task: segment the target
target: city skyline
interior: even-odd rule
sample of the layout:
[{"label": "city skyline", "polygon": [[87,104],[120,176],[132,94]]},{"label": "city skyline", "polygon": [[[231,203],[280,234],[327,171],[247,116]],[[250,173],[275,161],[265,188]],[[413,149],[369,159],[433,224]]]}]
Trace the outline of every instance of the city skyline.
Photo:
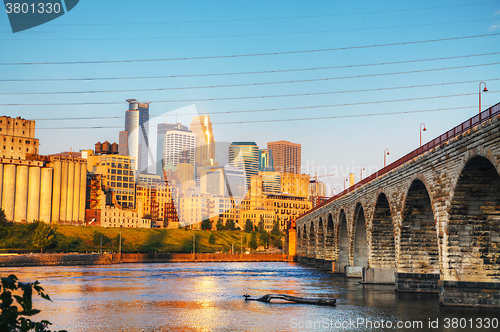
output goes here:
[{"label": "city skyline", "polygon": [[[432,1],[375,3],[364,1],[354,8],[347,3],[325,2],[306,4],[296,1],[221,1],[218,11],[202,1],[172,3],[155,2],[156,12],[134,6],[128,1],[121,1],[121,12],[110,17],[92,12],[93,1],[86,1],[56,21],[12,35],[7,30],[7,15],[1,15],[3,47],[0,51],[2,62],[0,107],[5,115],[37,120],[38,138],[44,142],[40,147],[42,154],[85,149],[104,137],[111,141],[118,141],[118,137],[107,137],[111,130],[123,130],[123,100],[133,97],[143,101],[150,101],[150,117],[167,113],[171,123],[176,116],[174,110],[195,104],[197,116],[210,115],[219,142],[254,141],[262,148],[268,142],[283,140],[302,143],[302,166],[307,174],[338,174],[322,179],[338,192],[342,190],[344,177],[353,172],[358,182],[363,164],[367,176],[383,167],[384,149],[389,148],[388,164],[419,146],[419,125],[424,122],[428,130],[421,135],[424,144],[478,112],[478,82],[485,81],[489,91],[482,95],[482,109],[497,103],[500,8],[496,2],[444,1],[438,6]],[[131,26],[127,24],[131,13],[141,18]],[[130,48],[135,41],[148,47]],[[54,62],[77,62],[77,64],[47,64]],[[99,4],[109,10],[109,4]],[[38,104],[66,104],[44,106]]]}]

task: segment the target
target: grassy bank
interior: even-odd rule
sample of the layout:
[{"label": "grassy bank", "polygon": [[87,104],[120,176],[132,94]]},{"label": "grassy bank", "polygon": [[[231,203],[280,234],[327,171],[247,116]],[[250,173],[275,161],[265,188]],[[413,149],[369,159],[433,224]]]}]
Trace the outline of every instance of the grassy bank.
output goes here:
[{"label": "grassy bank", "polygon": [[[234,243],[234,251],[240,252],[241,235],[243,238],[243,246],[248,245],[250,234],[239,231],[199,231],[179,229],[148,229],[114,228],[68,226],[57,226],[56,234],[54,243],[47,248],[45,252],[99,252],[102,237],[102,251],[118,251],[121,233],[122,252],[157,252],[188,253],[193,251],[193,237],[195,237],[196,252],[201,253],[228,252]],[[34,229],[27,224],[18,224],[14,223],[0,230],[0,252],[10,250],[36,251],[32,244]],[[211,233],[215,238],[215,244],[208,243]]]}]

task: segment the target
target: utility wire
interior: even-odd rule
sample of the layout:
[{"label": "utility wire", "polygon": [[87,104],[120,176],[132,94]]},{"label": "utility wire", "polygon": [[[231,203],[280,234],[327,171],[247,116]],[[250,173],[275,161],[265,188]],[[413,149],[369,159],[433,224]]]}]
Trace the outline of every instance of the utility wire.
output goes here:
[{"label": "utility wire", "polygon": [[[286,84],[320,82],[335,80],[350,79],[398,75],[403,74],[410,74],[426,72],[440,71],[487,66],[496,65],[500,64],[500,62],[494,62],[496,63],[479,64],[473,65],[449,67],[441,68],[387,73],[362,75],[348,76],[298,80],[247,83],[223,85],[198,86],[184,87],[151,88],[149,89],[133,89],[111,90],[70,91],[40,92],[8,92],[0,93],[0,95],[39,95],[84,94],[111,93],[136,92],[168,91],[177,90],[201,89],[222,88],[226,88],[271,85]],[[381,89],[371,89],[369,90],[360,90],[363,91],[377,91]],[[343,91],[337,93],[344,93],[350,91]],[[439,85],[447,85],[445,84],[436,84]],[[456,83],[448,83],[452,85]],[[422,85],[426,87],[430,85]],[[417,86],[409,86],[412,87],[419,87]]]},{"label": "utility wire", "polygon": [[494,33],[490,34],[485,34],[469,36],[453,37],[437,39],[392,43],[344,47],[320,49],[293,51],[273,52],[263,53],[243,54],[223,55],[188,57],[174,58],[152,59],[139,59],[117,60],[106,60],[84,61],[69,61],[47,62],[29,62],[7,63],[0,63],[1,66],[43,65],[63,65],[100,64],[123,63],[153,62],[170,61],[201,60],[252,57],[281,55],[302,54],[324,52],[328,52],[346,50],[362,49],[382,47],[408,45],[449,41],[480,38],[491,37],[500,35],[500,33]]},{"label": "utility wire", "polygon": [[[431,99],[436,99],[448,97],[455,97],[471,95],[475,95],[475,93],[469,93],[467,94],[450,95],[442,96],[437,96],[416,98],[393,100],[377,101],[353,103],[338,104],[320,105],[303,106],[280,108],[258,109],[238,111],[205,112],[182,114],[185,115],[191,115],[196,116],[202,114],[208,115],[221,114],[237,114],[261,112],[268,112],[283,111],[328,108],[350,106],[355,106],[373,104],[377,104],[420,100]],[[116,116],[114,117],[83,117],[71,118],[67,117],[61,118],[55,118],[35,119],[33,120],[39,121],[43,120],[48,121],[71,120],[91,120],[124,118],[121,116]],[[168,116],[168,112],[160,115],[150,115],[153,116]],[[490,93],[496,93],[499,91],[489,92]]]},{"label": "utility wire", "polygon": [[[231,100],[254,99],[276,98],[283,97],[292,97],[307,96],[322,95],[343,93],[356,92],[378,91],[395,89],[408,88],[424,87],[445,85],[470,83],[474,82],[478,83],[476,79],[471,81],[445,83],[441,83],[424,85],[400,87],[385,88],[365,89],[361,90],[317,92],[294,94],[270,95],[252,96],[244,97],[246,96],[235,97],[215,98],[197,99],[175,100],[164,100],[150,101],[150,103],[161,103],[184,102],[220,101]],[[88,105],[99,105],[122,104],[124,102],[83,102],[79,103],[57,103],[35,104],[37,103],[30,104],[10,103],[0,104],[0,107],[5,106],[65,106]],[[500,80],[500,78],[494,78],[485,81],[491,81]],[[463,94],[461,95],[452,95],[455,96],[471,95],[469,94]],[[409,100],[416,100],[420,98],[408,99]],[[232,112],[220,112],[223,113],[234,113]],[[441,97],[447,97],[446,95]]]},{"label": "utility wire", "polygon": [[261,18],[231,19],[207,20],[177,21],[147,22],[139,22],[109,23],[80,23],[54,24],[54,26],[105,26],[124,25],[128,26],[135,25],[152,25],[175,24],[209,23],[237,22],[254,21],[267,21],[297,19],[303,19],[327,17],[349,16],[378,14],[389,13],[415,11],[452,8],[474,6],[492,4],[498,4],[497,0],[492,2],[474,3],[455,5],[416,8],[404,9],[399,9],[376,11],[359,12],[349,13],[341,13],[317,15],[289,16]]},{"label": "utility wire", "polygon": [[[328,117],[302,118],[285,119],[267,120],[258,120],[242,121],[230,122],[212,123],[212,125],[240,124],[257,123],[282,122],[298,121],[321,120],[329,119],[346,118],[368,117],[379,116],[395,115],[406,114],[418,113],[431,112],[437,112],[455,110],[476,108],[477,106],[456,107],[450,108],[430,109],[426,110],[406,111],[389,112],[381,113],[358,114],[350,115],[326,116]],[[36,128],[36,130],[62,130],[85,129],[110,129],[123,128],[123,126],[82,126],[80,127],[48,127]]]},{"label": "utility wire", "polygon": [[116,41],[145,40],[162,40],[197,39],[224,38],[255,37],[278,36],[310,34],[361,31],[408,28],[412,28],[426,26],[433,26],[457,24],[470,23],[474,22],[495,21],[495,19],[490,18],[488,19],[483,19],[460,21],[419,24],[392,26],[374,27],[362,28],[340,29],[305,31],[278,32],[272,33],[233,34],[217,35],[178,36],[148,37],[141,36],[141,37],[104,38],[46,38],[42,39],[30,38],[23,39],[19,38],[4,38],[0,39],[4,41],[39,41],[43,42],[52,41]]},{"label": "utility wire", "polygon": [[397,64],[415,63],[432,61],[436,61],[457,59],[477,57],[496,55],[500,54],[500,52],[491,52],[493,53],[488,53],[467,55],[435,58],[422,59],[399,61],[362,64],[335,66],[291,69],[261,71],[241,72],[213,73],[205,74],[168,75],[164,76],[148,76],[114,77],[109,77],[95,78],[90,77],[84,78],[57,78],[25,79],[0,79],[0,82],[41,82],[64,81],[87,81],[110,80],[137,80],[154,79],[177,78],[203,77],[224,76],[245,75],[260,74],[283,73],[290,72],[313,71],[339,69],[375,66],[381,66]]}]

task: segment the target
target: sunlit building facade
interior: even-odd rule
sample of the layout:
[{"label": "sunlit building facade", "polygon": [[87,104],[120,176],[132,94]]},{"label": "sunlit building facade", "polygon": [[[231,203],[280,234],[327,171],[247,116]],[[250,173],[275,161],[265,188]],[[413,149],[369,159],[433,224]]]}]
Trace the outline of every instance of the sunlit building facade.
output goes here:
[{"label": "sunlit building facade", "polygon": [[290,173],[301,173],[301,145],[296,143],[292,143],[288,141],[281,140],[276,142],[268,142],[266,147],[272,151],[274,167],[275,171]]}]

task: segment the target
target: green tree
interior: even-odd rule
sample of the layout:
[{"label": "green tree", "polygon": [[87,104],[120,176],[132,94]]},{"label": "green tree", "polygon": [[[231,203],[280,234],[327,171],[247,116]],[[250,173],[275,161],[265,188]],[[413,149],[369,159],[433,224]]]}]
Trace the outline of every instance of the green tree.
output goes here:
[{"label": "green tree", "polygon": [[102,245],[103,247],[108,245],[111,244],[112,240],[112,239],[102,233],[98,231],[94,231],[93,237],[92,241],[94,245],[99,246],[101,245],[101,237],[102,239]]},{"label": "green tree", "polygon": [[163,228],[168,228],[169,222],[169,220],[167,216],[165,216],[163,222]]},{"label": "green tree", "polygon": [[218,219],[216,226],[217,230],[225,230],[225,226],[223,224],[221,219]]},{"label": "green tree", "polygon": [[212,233],[209,238],[209,244],[213,244],[211,245],[215,244],[216,240],[216,238],[214,234]]},{"label": "green tree", "polygon": [[6,218],[4,210],[0,208],[0,226],[7,226],[8,222]]},{"label": "green tree", "polygon": [[[43,320],[39,322],[34,322],[27,318],[40,313],[40,310],[34,309],[32,297],[34,289],[38,295],[44,299],[51,301],[49,296],[44,293],[44,289],[40,286],[38,281],[31,283],[20,283],[15,275],[10,275],[5,278],[1,278],[0,289],[0,308],[2,309],[0,313],[0,331],[18,331],[22,332],[35,331],[42,331],[51,332],[46,328],[51,324],[48,320]],[[22,291],[22,296],[12,295],[12,292]],[[17,304],[13,302],[15,298]]]},{"label": "green tree", "polygon": [[274,225],[273,223],[273,228],[271,232],[271,234],[275,236],[279,236],[281,235],[279,223],[279,220],[275,220]]},{"label": "green tree", "polygon": [[250,248],[254,250],[257,249],[258,246],[257,241],[257,234],[254,230],[251,234],[251,236],[249,244]]},{"label": "green tree", "polygon": [[281,249],[283,246],[282,239],[279,237],[277,237],[273,239],[273,245],[278,248]]},{"label": "green tree", "polygon": [[265,230],[264,232],[260,232],[260,237],[259,235],[260,243],[263,247],[264,246],[268,247],[269,243],[269,235]]},{"label": "green tree", "polygon": [[225,227],[227,230],[231,230],[231,231],[236,229],[235,224],[233,219],[227,219]]},{"label": "green tree", "polygon": [[247,219],[245,225],[245,232],[247,233],[251,233],[253,230],[253,224],[250,219]]},{"label": "green tree", "polygon": [[37,221],[34,223],[36,226],[33,236],[32,244],[34,248],[39,249],[41,252],[56,243],[56,233],[57,227],[43,222]]},{"label": "green tree", "polygon": [[264,221],[264,219],[262,215],[260,216],[260,220],[258,224],[259,232],[265,232]]},{"label": "green tree", "polygon": [[204,219],[203,221],[202,219],[201,225],[201,229],[204,230],[211,230],[212,224],[212,222],[208,219]]}]

